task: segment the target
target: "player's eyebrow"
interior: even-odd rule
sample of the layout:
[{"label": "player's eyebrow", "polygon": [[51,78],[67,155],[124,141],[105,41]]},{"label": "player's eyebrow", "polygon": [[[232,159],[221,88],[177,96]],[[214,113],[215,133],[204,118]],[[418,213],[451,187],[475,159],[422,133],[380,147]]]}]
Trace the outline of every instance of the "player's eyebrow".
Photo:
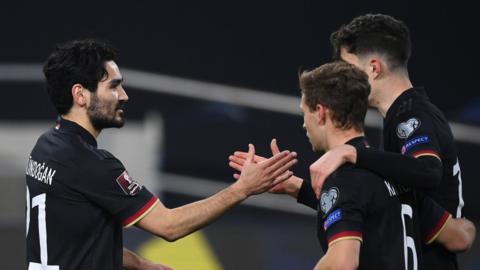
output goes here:
[{"label": "player's eyebrow", "polygon": [[123,78],[118,78],[120,79],[113,79],[113,80],[109,82],[110,87],[115,87],[119,85],[123,82]]}]

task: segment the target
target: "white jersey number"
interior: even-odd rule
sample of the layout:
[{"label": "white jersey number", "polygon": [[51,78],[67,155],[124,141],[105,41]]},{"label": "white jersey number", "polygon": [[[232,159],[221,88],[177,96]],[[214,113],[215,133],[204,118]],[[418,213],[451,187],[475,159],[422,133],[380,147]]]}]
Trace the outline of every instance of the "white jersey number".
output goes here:
[{"label": "white jersey number", "polygon": [[462,183],[461,172],[459,162],[457,158],[457,161],[453,168],[453,176],[457,176],[458,174],[458,189],[459,203],[457,207],[456,218],[461,218],[462,216],[461,212],[464,205],[464,202],[462,194]]},{"label": "white jersey number", "polygon": [[26,204],[27,208],[26,219],[26,233],[28,237],[30,218],[30,211],[31,213],[30,205],[32,209],[38,206],[38,231],[40,246],[40,263],[29,262],[28,270],[60,270],[59,266],[48,265],[48,258],[47,239],[46,216],[46,194],[44,193],[33,197],[30,204],[30,195],[28,187],[27,188],[27,192]]},{"label": "white jersey number", "polygon": [[410,205],[406,204],[402,204],[401,216],[403,227],[404,250],[405,270],[410,270],[408,269],[409,261],[409,250],[411,251],[413,262],[413,269],[411,270],[417,270],[418,268],[418,262],[416,250],[415,243],[413,238],[407,235],[406,227],[405,222],[406,224],[406,217],[409,217],[408,223],[412,224],[413,218],[413,211]]}]

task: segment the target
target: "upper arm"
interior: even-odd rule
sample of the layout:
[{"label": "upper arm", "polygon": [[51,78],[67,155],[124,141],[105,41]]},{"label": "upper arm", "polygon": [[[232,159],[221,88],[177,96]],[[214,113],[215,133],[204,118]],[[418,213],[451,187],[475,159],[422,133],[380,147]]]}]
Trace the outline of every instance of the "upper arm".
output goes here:
[{"label": "upper arm", "polygon": [[72,187],[90,201],[94,203],[109,213],[119,222],[125,227],[131,226],[153,208],[155,204],[159,201],[157,197],[148,191],[145,187],[141,185],[132,178],[125,169],[121,162],[113,158],[98,160],[89,160],[85,162],[84,168],[89,167],[89,169],[81,169],[79,175],[79,180],[74,182]]},{"label": "upper arm", "polygon": [[355,240],[362,241],[363,233],[363,225],[366,214],[368,195],[369,190],[365,188],[365,182],[360,179],[350,179],[358,175],[343,172],[341,173],[337,172],[336,176],[326,181],[320,197],[318,214],[319,224],[318,230],[325,231],[326,241],[328,246],[344,240]]},{"label": "upper arm", "polygon": [[420,213],[420,218],[421,230],[424,242],[427,244],[430,244],[437,240],[438,238],[450,222],[451,218],[451,214],[448,212],[429,197],[418,194],[418,196],[421,196]]},{"label": "upper arm", "polygon": [[314,270],[329,269],[335,269],[348,270],[357,269],[359,264],[359,258],[361,242],[357,240],[346,240],[344,241],[340,241],[335,243],[330,246],[327,252],[318,263]]}]

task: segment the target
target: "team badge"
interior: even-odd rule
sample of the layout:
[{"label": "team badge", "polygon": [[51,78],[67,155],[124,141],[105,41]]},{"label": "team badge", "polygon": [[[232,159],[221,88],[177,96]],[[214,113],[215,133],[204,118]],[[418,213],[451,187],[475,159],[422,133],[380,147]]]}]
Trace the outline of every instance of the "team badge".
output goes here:
[{"label": "team badge", "polygon": [[415,118],[412,118],[408,120],[408,121],[400,123],[397,127],[397,136],[402,139],[405,139],[409,137],[413,132],[419,128],[421,124],[420,120],[419,120]]},{"label": "team badge", "polygon": [[126,170],[116,179],[116,180],[118,184],[126,195],[134,196],[134,195],[138,194],[139,191],[141,191],[142,187],[140,184],[131,178]]},{"label": "team badge", "polygon": [[339,196],[339,192],[337,188],[333,187],[327,191],[322,192],[321,194],[320,203],[321,209],[325,214],[329,212],[335,205],[337,201]]}]

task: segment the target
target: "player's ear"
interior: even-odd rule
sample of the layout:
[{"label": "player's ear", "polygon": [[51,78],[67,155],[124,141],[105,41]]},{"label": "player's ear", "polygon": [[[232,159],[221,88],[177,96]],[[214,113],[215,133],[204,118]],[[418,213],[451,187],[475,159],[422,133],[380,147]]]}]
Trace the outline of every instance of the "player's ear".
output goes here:
[{"label": "player's ear", "polygon": [[369,74],[372,79],[376,79],[380,77],[382,73],[384,68],[383,63],[379,58],[371,58],[368,64],[367,70]]},{"label": "player's ear", "polygon": [[74,84],[72,87],[71,92],[72,90],[73,103],[78,105],[82,107],[86,105],[87,99],[87,95],[86,91],[89,91],[80,84]]},{"label": "player's ear", "polygon": [[324,125],[326,122],[327,112],[328,108],[321,104],[317,104],[316,109],[317,123],[320,125]]}]

